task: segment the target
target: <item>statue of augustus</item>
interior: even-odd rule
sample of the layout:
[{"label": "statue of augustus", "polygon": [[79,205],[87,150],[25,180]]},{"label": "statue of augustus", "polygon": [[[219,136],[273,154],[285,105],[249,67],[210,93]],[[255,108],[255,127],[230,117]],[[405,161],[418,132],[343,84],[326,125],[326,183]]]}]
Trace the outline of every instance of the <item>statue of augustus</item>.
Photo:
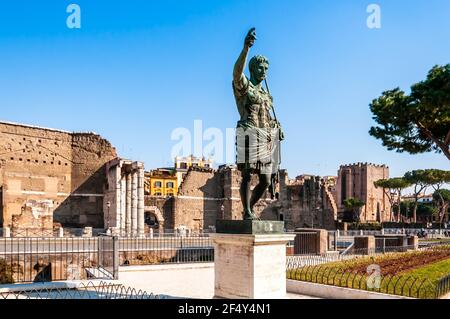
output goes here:
[{"label": "statue of augustus", "polygon": [[[273,100],[268,88],[266,78],[269,66],[269,62],[266,57],[259,55],[252,57],[249,63],[250,79],[244,74],[244,70],[248,54],[256,39],[256,33],[253,27],[246,36],[243,49],[234,66],[233,79],[233,90],[240,118],[236,127],[237,166],[242,175],[242,182],[240,188],[240,195],[244,211],[244,220],[253,220],[258,218],[253,211],[253,207],[261,198],[268,188],[273,198],[275,197],[275,186],[277,182],[280,163],[280,141],[285,138],[275,114],[273,106]],[[250,188],[252,174],[258,174],[259,183],[252,192]],[[266,82],[266,90],[261,84]]]}]

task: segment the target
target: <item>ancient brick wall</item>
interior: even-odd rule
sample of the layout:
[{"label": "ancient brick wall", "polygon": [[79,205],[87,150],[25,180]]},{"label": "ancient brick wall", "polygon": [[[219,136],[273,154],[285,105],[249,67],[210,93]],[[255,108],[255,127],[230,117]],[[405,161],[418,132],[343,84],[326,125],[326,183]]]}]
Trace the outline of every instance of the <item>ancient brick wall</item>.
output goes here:
[{"label": "ancient brick wall", "polygon": [[215,226],[215,222],[220,214],[223,201],[223,190],[220,183],[220,176],[212,169],[191,167],[179,188],[179,192],[174,202],[174,227],[185,226],[190,229],[195,230],[208,230],[210,226]]},{"label": "ancient brick wall", "polygon": [[[54,222],[59,222],[66,226],[79,227],[83,226],[102,227],[102,200],[105,174],[101,169],[105,163],[116,156],[115,149],[105,140],[94,134],[77,134],[56,130],[9,123],[0,123],[0,186],[2,190],[2,208],[1,213],[4,226],[19,228],[32,225],[36,227],[46,227],[52,223],[48,219],[51,215]],[[49,202],[53,203],[44,209],[43,205]],[[39,221],[41,217],[47,221]]]},{"label": "ancient brick wall", "polygon": [[157,207],[163,215],[164,221],[164,229],[174,229],[174,205],[175,197],[159,197],[147,195],[145,197],[145,207]]},{"label": "ancient brick wall", "polygon": [[367,163],[357,163],[355,164],[341,166],[338,173],[337,188],[337,199],[338,211],[342,213],[346,210],[343,204],[344,199],[352,197],[360,200],[365,203],[360,212],[360,222],[389,221],[390,204],[382,189],[375,189],[374,182],[381,179],[389,179],[389,168],[384,165],[378,165]]}]

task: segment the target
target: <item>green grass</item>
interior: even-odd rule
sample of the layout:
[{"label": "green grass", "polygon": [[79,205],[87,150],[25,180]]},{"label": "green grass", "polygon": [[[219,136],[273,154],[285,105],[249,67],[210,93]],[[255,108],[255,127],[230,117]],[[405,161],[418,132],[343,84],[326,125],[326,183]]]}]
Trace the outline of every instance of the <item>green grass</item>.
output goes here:
[{"label": "green grass", "polygon": [[380,278],[378,289],[368,287],[368,282],[369,276],[365,273],[361,273],[351,272],[351,269],[356,266],[376,264],[381,261],[391,260],[393,261],[408,255],[414,256],[422,252],[408,252],[406,253],[394,253],[378,256],[372,256],[314,266],[288,270],[286,278],[290,279],[350,288],[404,296],[424,299],[435,298],[436,285],[440,279],[450,273],[450,258],[435,263],[422,266],[422,267],[399,273],[393,276],[384,276]]},{"label": "green grass", "polygon": [[[410,271],[403,272],[402,275],[411,276],[418,278],[427,278],[427,280],[431,282],[431,286],[435,287],[439,281],[441,279],[446,276],[450,274],[450,258],[442,261],[424,266]],[[428,295],[435,292],[428,291],[427,294]]]}]

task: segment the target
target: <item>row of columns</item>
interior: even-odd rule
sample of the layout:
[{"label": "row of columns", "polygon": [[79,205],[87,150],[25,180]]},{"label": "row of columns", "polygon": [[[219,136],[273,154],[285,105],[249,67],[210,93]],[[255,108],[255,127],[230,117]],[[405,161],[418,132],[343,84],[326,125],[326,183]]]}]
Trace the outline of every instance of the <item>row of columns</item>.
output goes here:
[{"label": "row of columns", "polygon": [[117,201],[116,227],[120,230],[120,234],[122,235],[135,237],[144,235],[144,168],[142,164],[143,163],[135,162],[130,165],[123,165],[119,171],[117,177],[117,192],[116,203]]}]

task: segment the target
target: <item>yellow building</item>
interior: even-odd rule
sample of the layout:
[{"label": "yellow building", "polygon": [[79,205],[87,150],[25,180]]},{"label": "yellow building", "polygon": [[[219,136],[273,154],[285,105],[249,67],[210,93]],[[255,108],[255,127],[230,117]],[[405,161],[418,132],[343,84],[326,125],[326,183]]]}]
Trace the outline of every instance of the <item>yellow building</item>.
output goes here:
[{"label": "yellow building", "polygon": [[176,157],[175,160],[175,166],[176,174],[178,185],[180,185],[184,178],[187,172],[190,167],[197,167],[212,168],[213,163],[212,159],[198,158],[192,155],[185,157]]},{"label": "yellow building", "polygon": [[164,197],[177,195],[179,185],[177,179],[176,173],[174,169],[167,169],[162,168],[154,170],[145,173],[145,190],[146,194],[153,196],[164,196]]},{"label": "yellow building", "polygon": [[145,173],[145,191],[146,195],[157,196],[176,196],[178,193],[178,189],[182,182],[190,167],[198,167],[211,168],[213,163],[212,159],[198,158],[192,156],[185,157],[175,157],[174,168],[159,168]]}]

